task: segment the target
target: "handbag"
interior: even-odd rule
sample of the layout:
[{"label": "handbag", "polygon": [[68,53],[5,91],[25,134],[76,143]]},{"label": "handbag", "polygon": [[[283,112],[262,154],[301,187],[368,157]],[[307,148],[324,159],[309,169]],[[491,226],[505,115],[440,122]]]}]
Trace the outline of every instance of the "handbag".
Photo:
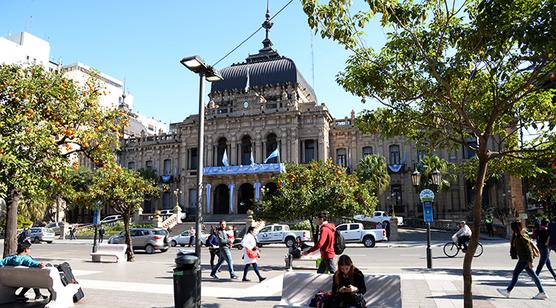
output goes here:
[{"label": "handbag", "polygon": [[256,258],[260,257],[260,253],[258,249],[252,249],[246,248],[246,253],[248,258],[252,259],[256,259]]},{"label": "handbag", "polygon": [[533,258],[539,257],[540,255],[540,251],[535,243],[534,243],[530,240],[529,239],[529,244],[532,252]]}]

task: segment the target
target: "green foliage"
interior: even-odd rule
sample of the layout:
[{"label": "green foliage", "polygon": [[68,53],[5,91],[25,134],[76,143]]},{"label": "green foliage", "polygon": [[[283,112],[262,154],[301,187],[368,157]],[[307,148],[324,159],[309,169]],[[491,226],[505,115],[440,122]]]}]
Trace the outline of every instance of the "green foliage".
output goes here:
[{"label": "green foliage", "polygon": [[440,172],[442,179],[438,189],[440,191],[450,188],[451,183],[455,182],[457,178],[455,171],[455,166],[448,162],[435,155],[429,155],[423,157],[419,163],[417,167],[418,170],[421,174],[421,178],[420,189],[429,188],[429,189],[433,187],[432,177],[432,173],[437,170]]},{"label": "green foliage", "polygon": [[388,173],[387,164],[385,158],[382,156],[372,154],[374,155],[367,155],[360,161],[356,171],[356,174],[360,182],[364,183],[368,188],[375,196],[385,191],[388,187],[390,183],[390,177]]},{"label": "green foliage", "polygon": [[294,224],[290,225],[290,230],[311,230],[311,225],[308,220],[302,220],[304,221],[300,221]]},{"label": "green foliage", "polygon": [[255,217],[273,222],[307,220],[311,220],[314,215],[323,211],[327,211],[331,217],[353,216],[355,214],[368,214],[372,212],[377,203],[376,197],[370,194],[366,186],[359,183],[355,175],[346,173],[344,169],[336,165],[330,160],[327,161],[313,161],[307,165],[287,164],[285,173],[279,174],[272,179],[280,186],[277,193],[264,195],[255,210]]}]

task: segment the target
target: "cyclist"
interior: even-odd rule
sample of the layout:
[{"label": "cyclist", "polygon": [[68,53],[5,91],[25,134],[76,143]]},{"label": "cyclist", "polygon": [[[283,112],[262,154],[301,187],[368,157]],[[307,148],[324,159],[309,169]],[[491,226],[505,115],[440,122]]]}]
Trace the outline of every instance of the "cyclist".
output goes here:
[{"label": "cyclist", "polygon": [[465,252],[467,248],[467,244],[469,241],[472,234],[472,233],[471,229],[467,226],[465,221],[461,221],[458,225],[459,229],[452,237],[452,239],[455,243],[457,240],[458,247],[462,247],[463,245],[462,251]]}]

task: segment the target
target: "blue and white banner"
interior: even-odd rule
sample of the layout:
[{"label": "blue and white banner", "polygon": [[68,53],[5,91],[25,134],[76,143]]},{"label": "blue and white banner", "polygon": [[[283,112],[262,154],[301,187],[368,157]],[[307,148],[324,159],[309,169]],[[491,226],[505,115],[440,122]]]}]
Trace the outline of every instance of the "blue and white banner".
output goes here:
[{"label": "blue and white banner", "polygon": [[251,165],[254,165],[255,163],[254,156],[253,155],[253,151],[251,151],[250,157]]},{"label": "blue and white banner", "polygon": [[401,164],[391,164],[387,166],[390,168],[389,169],[393,172],[396,173],[400,171],[403,165]]},{"label": "blue and white banner", "polygon": [[247,79],[245,88],[245,92],[248,92],[249,90],[250,85],[249,70],[249,66],[247,66]]},{"label": "blue and white banner", "polygon": [[227,186],[229,186],[230,199],[229,200],[229,213],[232,214],[233,212],[234,196],[234,192],[235,184],[233,183],[231,183]]},{"label": "blue and white banner", "polygon": [[257,203],[260,199],[260,194],[261,184],[260,182],[256,182],[254,183],[255,195],[255,201],[257,201]]},{"label": "blue and white banner", "polygon": [[243,174],[266,173],[268,172],[273,173],[281,173],[286,171],[285,164],[254,164],[252,165],[226,166],[220,166],[204,167],[203,169],[204,175],[232,175]]},{"label": "blue and white banner", "polygon": [[265,165],[267,162],[267,161],[275,157],[279,157],[279,153],[278,146],[264,161]]},{"label": "blue and white banner", "polygon": [[210,213],[210,209],[211,193],[211,184],[207,184],[206,187],[206,209],[207,213]]},{"label": "blue and white banner", "polygon": [[229,166],[229,164],[226,150],[225,148],[222,158],[222,162],[224,166]]}]

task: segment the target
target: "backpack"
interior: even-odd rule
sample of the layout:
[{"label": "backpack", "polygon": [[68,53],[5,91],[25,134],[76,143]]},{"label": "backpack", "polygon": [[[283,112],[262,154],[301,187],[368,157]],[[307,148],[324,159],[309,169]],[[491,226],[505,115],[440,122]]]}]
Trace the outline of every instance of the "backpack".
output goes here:
[{"label": "backpack", "polygon": [[[65,262],[56,266],[60,274],[62,283],[65,287],[66,286],[71,283],[74,284],[78,284],[78,283],[74,276],[70,265],[66,262]],[[82,299],[84,297],[84,293],[81,287],[79,287],[79,288],[73,297],[73,302],[75,303]]]},{"label": "backpack", "polygon": [[340,255],[342,254],[346,247],[345,240],[342,234],[336,229],[334,232],[334,244],[333,246],[335,254]]}]

